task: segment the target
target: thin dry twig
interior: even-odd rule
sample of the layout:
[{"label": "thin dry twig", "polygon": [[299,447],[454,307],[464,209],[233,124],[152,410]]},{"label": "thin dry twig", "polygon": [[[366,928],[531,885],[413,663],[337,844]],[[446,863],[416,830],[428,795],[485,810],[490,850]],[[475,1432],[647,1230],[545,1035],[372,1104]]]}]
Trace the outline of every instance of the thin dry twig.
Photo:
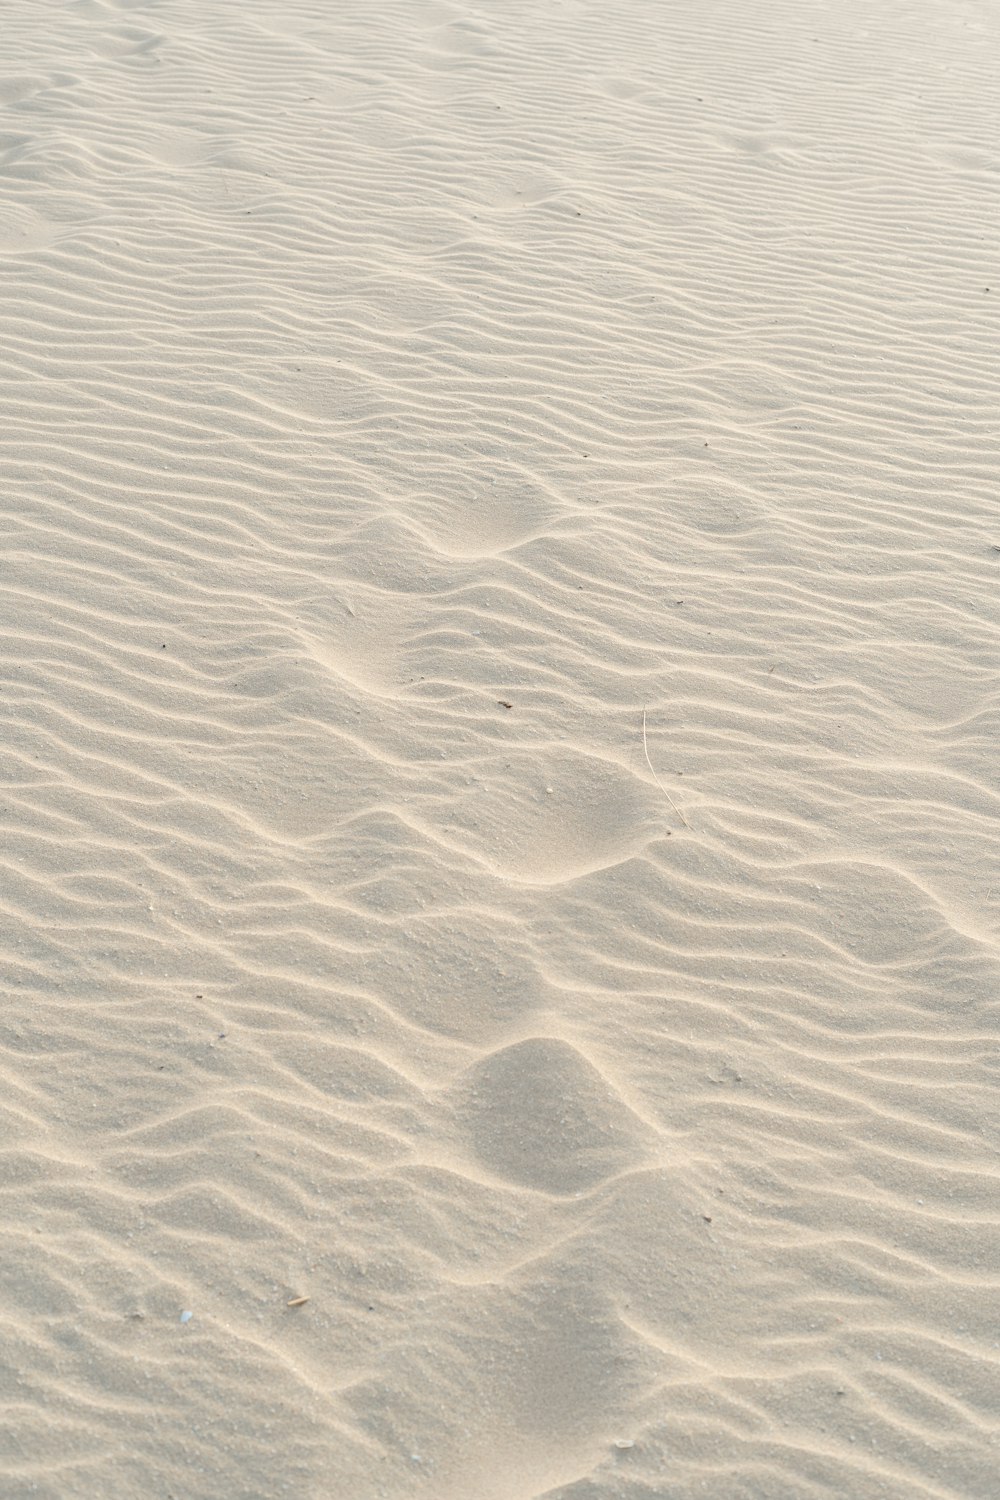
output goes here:
[{"label": "thin dry twig", "polygon": [[643,747],[647,764],[658,787],[663,793],[671,807],[684,826],[690,830],[690,825],[675,803],[653,767],[648,750],[646,730],[646,711],[644,707],[642,718]]}]

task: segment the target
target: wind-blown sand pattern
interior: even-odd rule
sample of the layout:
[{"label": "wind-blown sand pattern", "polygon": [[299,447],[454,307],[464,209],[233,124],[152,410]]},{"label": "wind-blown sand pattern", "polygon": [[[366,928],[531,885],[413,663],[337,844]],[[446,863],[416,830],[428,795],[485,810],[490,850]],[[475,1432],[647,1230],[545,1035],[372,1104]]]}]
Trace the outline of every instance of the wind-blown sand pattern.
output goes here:
[{"label": "wind-blown sand pattern", "polygon": [[998,10],[977,0],[792,5],[755,0],[455,0],[7,0],[0,71],[0,284],[3,438],[0,1240],[4,1496],[14,1500],[697,1500],[996,1500],[998,1479],[1000,837]]}]

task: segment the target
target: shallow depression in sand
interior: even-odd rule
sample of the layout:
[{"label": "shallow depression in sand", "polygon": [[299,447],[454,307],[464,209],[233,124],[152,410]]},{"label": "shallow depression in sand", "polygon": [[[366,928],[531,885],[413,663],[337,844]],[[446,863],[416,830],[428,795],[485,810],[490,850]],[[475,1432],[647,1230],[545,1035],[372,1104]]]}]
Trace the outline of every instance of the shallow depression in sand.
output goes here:
[{"label": "shallow depression in sand", "polygon": [[636,774],[596,757],[555,750],[533,758],[510,757],[485,765],[466,791],[449,799],[439,816],[441,829],[491,870],[509,880],[537,885],[555,885],[617,865],[639,852],[660,826],[654,797]]},{"label": "shallow depression in sand", "polygon": [[531,1038],[489,1055],[472,1070],[462,1089],[458,1112],[477,1157],[489,1170],[523,1185],[554,1193],[570,1193],[591,1187],[641,1160],[646,1131],[596,1068],[567,1043],[547,1038]]}]

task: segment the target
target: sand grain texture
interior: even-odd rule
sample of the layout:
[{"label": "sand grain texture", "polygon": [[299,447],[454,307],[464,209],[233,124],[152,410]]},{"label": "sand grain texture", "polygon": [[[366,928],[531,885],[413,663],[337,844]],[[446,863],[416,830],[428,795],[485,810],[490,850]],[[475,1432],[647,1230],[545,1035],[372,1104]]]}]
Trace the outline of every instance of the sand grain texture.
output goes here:
[{"label": "sand grain texture", "polygon": [[7,0],[0,71],[0,318],[3,331],[0,917],[0,1471],[7,1500],[986,1500],[997,1496],[1000,891],[998,12],[980,0],[826,4],[343,0]]}]

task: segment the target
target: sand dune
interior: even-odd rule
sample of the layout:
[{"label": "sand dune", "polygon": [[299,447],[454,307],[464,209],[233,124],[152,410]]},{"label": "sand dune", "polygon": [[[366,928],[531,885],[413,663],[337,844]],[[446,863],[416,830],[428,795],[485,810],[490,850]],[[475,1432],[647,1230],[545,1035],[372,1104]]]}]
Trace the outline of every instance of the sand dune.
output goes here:
[{"label": "sand dune", "polygon": [[4,1496],[97,1500],[991,1500],[997,1494],[1000,863],[997,13],[979,1],[825,5],[494,0],[9,0],[0,73],[0,283],[3,437],[0,1234]]}]

